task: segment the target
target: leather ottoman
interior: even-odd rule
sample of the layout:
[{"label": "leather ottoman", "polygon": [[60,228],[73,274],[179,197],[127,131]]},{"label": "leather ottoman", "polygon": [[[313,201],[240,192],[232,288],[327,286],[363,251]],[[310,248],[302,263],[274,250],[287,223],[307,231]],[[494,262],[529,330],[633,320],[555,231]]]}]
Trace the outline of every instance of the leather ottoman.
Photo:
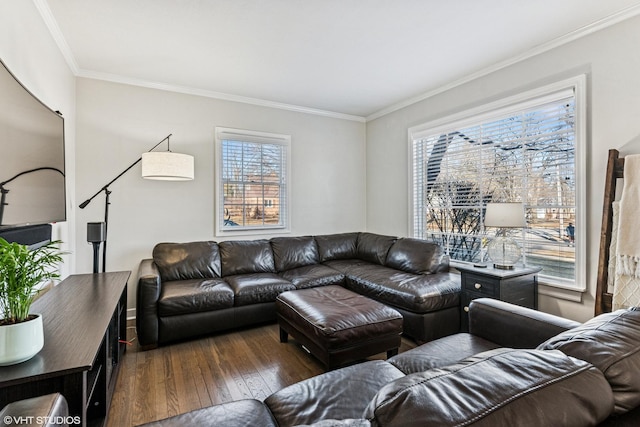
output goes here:
[{"label": "leather ottoman", "polygon": [[280,332],[280,341],[286,343],[290,334],[329,369],[335,368],[383,352],[387,352],[387,358],[396,355],[400,346],[403,327],[403,318],[399,312],[376,301],[336,285],[327,286],[283,292],[276,298],[276,309]]}]

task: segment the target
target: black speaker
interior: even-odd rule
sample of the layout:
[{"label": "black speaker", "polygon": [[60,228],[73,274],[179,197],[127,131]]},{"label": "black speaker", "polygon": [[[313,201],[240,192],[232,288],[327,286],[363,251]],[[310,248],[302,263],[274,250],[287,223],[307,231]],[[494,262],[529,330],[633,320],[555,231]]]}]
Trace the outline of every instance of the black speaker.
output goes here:
[{"label": "black speaker", "polygon": [[106,227],[104,222],[88,222],[87,225],[87,241],[92,243],[97,242],[104,242],[106,237]]}]

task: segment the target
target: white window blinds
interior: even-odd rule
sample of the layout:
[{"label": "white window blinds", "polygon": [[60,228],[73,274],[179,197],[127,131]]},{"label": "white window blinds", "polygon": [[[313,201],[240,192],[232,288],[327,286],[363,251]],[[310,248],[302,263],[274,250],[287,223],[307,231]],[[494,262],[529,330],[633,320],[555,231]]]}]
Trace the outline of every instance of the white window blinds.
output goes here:
[{"label": "white window blinds", "polygon": [[288,199],[287,183],[289,136],[219,128],[216,132],[218,159],[218,214],[217,227],[220,232],[278,228],[286,228],[288,219],[287,211]]},{"label": "white window blinds", "polygon": [[522,245],[526,264],[543,267],[543,275],[560,283],[575,283],[576,275],[575,231],[577,203],[576,144],[576,100],[574,88],[557,91],[430,128],[425,126],[410,130],[412,173],[412,223],[414,236],[441,244],[455,262],[478,262],[488,241],[497,231],[483,228],[483,217],[487,202],[524,202],[527,226],[524,230],[514,229],[512,236]]}]

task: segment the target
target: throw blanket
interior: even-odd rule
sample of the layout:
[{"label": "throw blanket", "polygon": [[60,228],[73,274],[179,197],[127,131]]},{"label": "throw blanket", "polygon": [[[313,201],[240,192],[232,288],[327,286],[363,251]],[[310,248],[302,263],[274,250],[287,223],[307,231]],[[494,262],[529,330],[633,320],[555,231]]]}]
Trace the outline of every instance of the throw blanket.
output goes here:
[{"label": "throw blanket", "polygon": [[615,309],[640,305],[640,231],[637,224],[638,212],[640,212],[640,155],[630,155],[625,157],[624,185],[619,207],[617,226],[617,244],[615,250],[615,268],[613,309]]}]

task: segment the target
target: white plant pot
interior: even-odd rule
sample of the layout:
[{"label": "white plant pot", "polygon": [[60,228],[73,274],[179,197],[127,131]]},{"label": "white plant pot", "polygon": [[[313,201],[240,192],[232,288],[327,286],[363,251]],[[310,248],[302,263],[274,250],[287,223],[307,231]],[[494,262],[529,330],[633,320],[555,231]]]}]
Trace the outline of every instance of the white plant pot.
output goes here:
[{"label": "white plant pot", "polygon": [[23,362],[33,357],[43,348],[44,342],[44,338],[42,318],[41,314],[33,314],[37,317],[28,321],[10,325],[4,325],[0,326],[0,366],[4,366],[11,365]]}]

